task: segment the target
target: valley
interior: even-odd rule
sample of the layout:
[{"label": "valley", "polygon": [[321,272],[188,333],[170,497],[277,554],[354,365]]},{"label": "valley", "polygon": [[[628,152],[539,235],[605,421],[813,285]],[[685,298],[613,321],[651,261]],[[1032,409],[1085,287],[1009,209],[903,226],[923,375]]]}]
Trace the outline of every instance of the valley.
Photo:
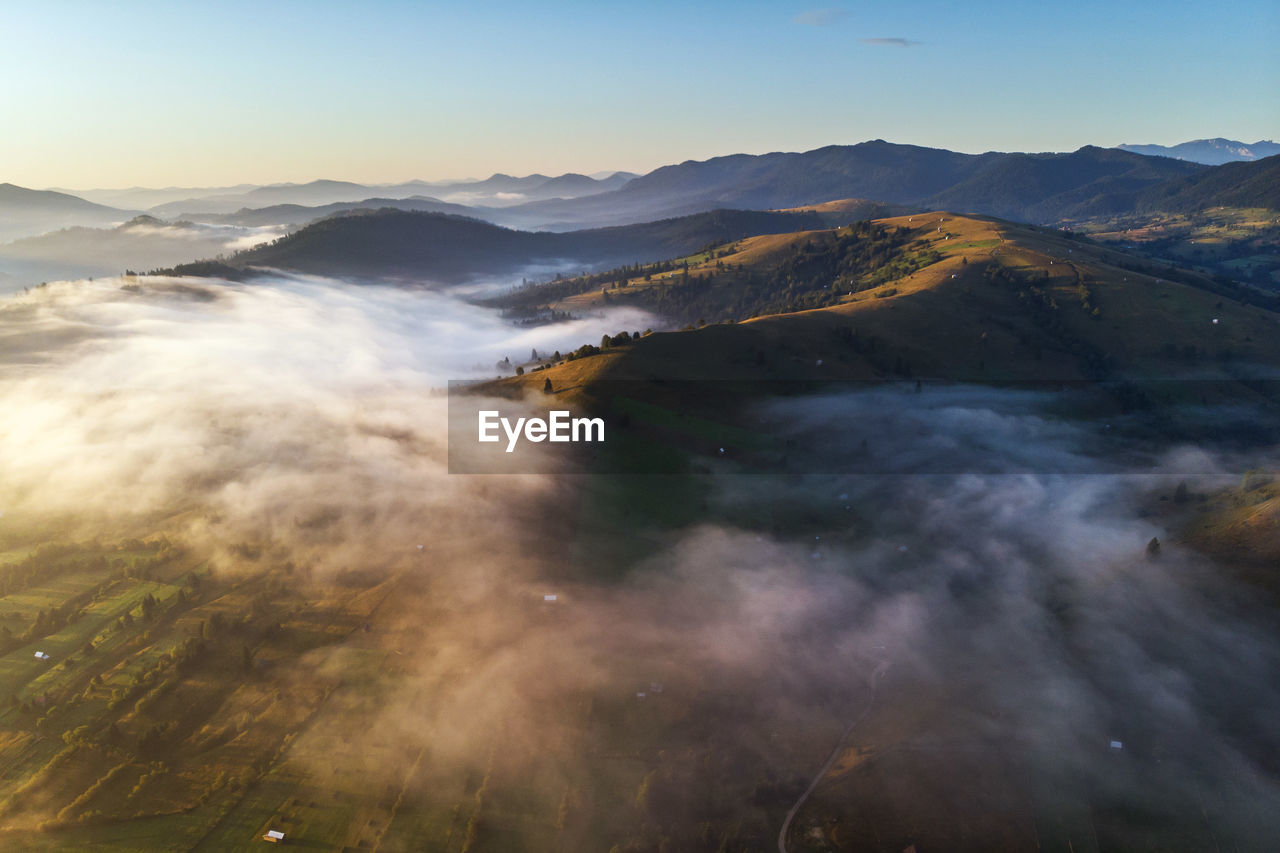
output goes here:
[{"label": "valley", "polygon": [[[17,276],[71,269],[84,278],[22,285],[0,303],[0,407],[23,415],[0,424],[0,846],[24,850],[251,850],[270,842],[328,851],[701,851],[1269,849],[1280,782],[1277,702],[1275,441],[1280,405],[1273,158],[1214,166],[1091,146],[1062,154],[967,154],[877,141],[790,154],[736,155],[630,172],[373,185],[347,182],[134,191],[40,204],[92,220],[11,240],[0,252]],[[602,442],[495,441],[496,465],[470,467],[476,407],[516,420],[567,411],[601,425]]]}]

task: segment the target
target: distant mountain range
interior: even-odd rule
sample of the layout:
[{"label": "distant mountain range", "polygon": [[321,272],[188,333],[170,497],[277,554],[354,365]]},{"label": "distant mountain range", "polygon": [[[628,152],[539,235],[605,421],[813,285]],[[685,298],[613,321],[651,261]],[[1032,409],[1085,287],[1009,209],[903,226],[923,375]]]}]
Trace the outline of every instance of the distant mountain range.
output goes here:
[{"label": "distant mountain range", "polygon": [[0,241],[8,240],[74,225],[99,226],[115,224],[136,215],[137,211],[127,211],[92,203],[76,196],[49,190],[34,190],[3,182],[0,186]]},{"label": "distant mountain range", "polygon": [[620,224],[683,214],[714,207],[762,209],[790,208],[836,198],[855,197],[932,209],[988,214],[1019,221],[1045,223],[1123,211],[1138,192],[1162,182],[1182,178],[1207,167],[1197,164],[1089,146],[1067,154],[991,153],[972,155],[877,140],[850,146],[832,146],[801,153],[733,155],[663,167],[632,180],[616,191],[574,199],[530,203],[503,211],[503,222],[530,227],[574,228],[589,224]]},{"label": "distant mountain range", "polygon": [[[929,195],[928,208],[954,211],[977,207],[1007,219],[1012,209],[1022,221],[1060,217],[1063,213],[1105,215],[1143,211],[1193,211],[1216,205],[1280,208],[1280,158],[1210,167],[1108,149],[1089,148],[1066,155],[959,155],[927,149],[896,151],[885,143],[869,143],[858,151],[823,149],[803,155],[780,155],[764,158],[727,158],[730,162],[680,164],[631,181],[622,190],[578,200],[580,204],[596,204],[599,198],[668,198],[682,186],[702,199],[730,198],[777,206],[818,193],[836,194],[855,183],[864,186],[884,179],[865,167],[869,159],[896,164],[892,172],[914,176],[898,192]],[[187,273],[236,276],[255,266],[314,273],[378,278],[413,277],[442,282],[460,281],[472,274],[502,273],[533,265],[584,267],[678,256],[717,240],[826,227],[899,210],[824,205],[790,213],[724,209],[638,224],[561,232],[518,231],[469,217],[391,209],[347,211],[315,222],[275,242],[239,253],[223,263],[177,270]],[[934,189],[962,169],[969,177],[937,193]],[[838,170],[856,160],[863,168],[839,180]],[[815,173],[829,177],[825,183],[813,183]]]},{"label": "distant mountain range", "polygon": [[572,173],[553,177],[538,174],[521,177],[500,174],[478,181],[432,183],[418,180],[392,185],[370,185],[342,181],[318,180],[303,184],[282,184],[257,187],[239,193],[222,193],[171,200],[149,209],[151,215],[168,218],[183,212],[214,215],[285,204],[311,206],[356,202],[372,198],[398,199],[412,197],[429,197],[443,202],[502,207],[537,200],[578,197],[618,189],[635,175],[618,171],[602,180]]},{"label": "distant mountain range", "polygon": [[368,198],[352,202],[336,202],[329,204],[314,206],[295,204],[282,204],[259,208],[243,208],[233,213],[218,214],[187,212],[178,215],[177,219],[219,224],[244,226],[301,225],[335,214],[360,209],[374,209],[391,208],[409,211],[445,213],[483,218],[485,209],[450,203],[426,196],[412,196],[404,199],[380,198]]},{"label": "distant mountain range", "polygon": [[168,202],[191,198],[218,195],[238,194],[254,189],[257,185],[245,183],[233,186],[215,187],[168,187],[160,188],[136,187],[117,189],[76,189],[61,187],[49,187],[48,190],[77,196],[97,204],[124,209],[146,210]]},{"label": "distant mountain range", "polygon": [[1280,154],[1280,144],[1269,140],[1263,140],[1250,144],[1222,138],[1213,138],[1190,141],[1171,146],[1153,144],[1119,145],[1118,149],[1149,156],[1164,156],[1209,165],[1219,165],[1230,162],[1252,161]]},{"label": "distant mountain range", "polygon": [[[1061,224],[1128,214],[1183,213],[1218,205],[1280,209],[1275,158],[1208,166],[1191,161],[1090,146],[1068,153],[987,153],[975,155],[876,140],[849,146],[832,146],[799,153],[741,154],[664,166],[640,177],[617,172],[598,179],[581,174],[516,176],[497,174],[483,180],[429,184],[419,180],[384,187],[330,180],[249,188],[231,187],[206,196],[169,200],[151,210],[158,219],[248,229],[291,229],[338,214],[367,209],[397,208],[405,211],[458,215],[524,231],[571,232],[675,219],[718,209],[773,210],[810,206],[842,198],[867,199],[896,210],[942,209],[1038,224]],[[170,247],[192,238],[193,258],[210,257],[203,250],[224,237],[230,248],[253,234],[181,231],[144,233],[145,229],[111,230],[141,211],[107,206],[66,193],[0,184],[0,243],[72,227],[103,230],[99,233],[77,232],[0,251],[0,276],[23,282],[34,269],[57,275],[59,258],[68,259],[67,276],[83,268],[69,260],[85,256],[76,243],[92,244],[102,257],[131,257],[157,265],[171,262]],[[185,189],[126,190],[123,197],[144,200],[147,193],[181,194]],[[536,243],[539,253],[555,243],[545,239]],[[562,257],[598,257],[565,252]]]},{"label": "distant mountain range", "polygon": [[479,182],[460,182],[431,185],[430,193],[447,201],[476,202],[499,207],[539,200],[562,198],[570,199],[618,189],[637,175],[627,172],[617,172],[599,180],[582,174],[569,173],[554,177],[537,174],[519,178],[499,173]]}]

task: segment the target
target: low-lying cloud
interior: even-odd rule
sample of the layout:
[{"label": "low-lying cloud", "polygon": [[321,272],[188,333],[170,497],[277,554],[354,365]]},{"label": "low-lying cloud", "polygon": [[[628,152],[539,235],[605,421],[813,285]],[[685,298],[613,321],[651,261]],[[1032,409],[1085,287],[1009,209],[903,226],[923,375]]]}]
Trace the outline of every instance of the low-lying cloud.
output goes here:
[{"label": "low-lying cloud", "polygon": [[266,501],[281,515],[259,514],[260,521],[287,529],[329,494],[351,494],[351,483],[365,484],[360,499],[379,503],[398,491],[420,496],[418,508],[463,483],[444,474],[445,388],[449,379],[493,376],[504,357],[521,364],[535,351],[567,350],[647,319],[639,312],[611,313],[544,326],[513,326],[496,313],[437,291],[348,284],[319,278],[259,279],[250,284],[146,277],[58,283],[10,299],[0,307],[0,407],[13,414],[0,425],[0,508],[71,515],[83,521],[125,512],[144,516],[177,505],[212,504],[214,515],[252,517]]},{"label": "low-lying cloud", "polygon": [[[1280,761],[1280,650],[1269,613],[1245,596],[1220,566],[1172,541],[1164,523],[1140,511],[1168,467],[1201,472],[1192,489],[1208,488],[1234,466],[1196,449],[1160,446],[1141,456],[1114,454],[1089,424],[1068,424],[1047,414],[1038,395],[977,389],[926,390],[934,405],[896,411],[897,390],[794,398],[763,407],[768,429],[835,457],[868,436],[868,452],[902,463],[883,476],[710,477],[699,510],[658,529],[626,505],[616,518],[600,508],[617,483],[561,480],[553,475],[463,478],[445,473],[445,380],[492,374],[494,361],[578,345],[643,322],[636,316],[611,315],[523,329],[449,294],[294,277],[245,284],[146,277],[53,285],[0,305],[0,411],[0,491],[1,525],[58,516],[88,535],[166,529],[231,572],[287,561],[328,579],[347,569],[414,578],[423,595],[401,601],[405,679],[396,698],[370,713],[366,730],[430,752],[439,773],[482,772],[497,749],[511,766],[528,761],[567,792],[591,784],[592,771],[650,712],[688,740],[643,755],[683,796],[680,820],[636,813],[632,793],[614,821],[619,843],[693,849],[695,828],[735,808],[741,831],[766,838],[783,793],[752,800],[771,778],[792,792],[874,693],[873,735],[849,741],[870,750],[933,749],[932,780],[948,793],[969,785],[949,755],[1014,748],[1041,782],[1078,798],[1173,820],[1207,790],[1233,792],[1214,814],[1214,830],[1242,845],[1274,828]],[[645,547],[624,561],[610,548],[632,535]],[[262,547],[257,565],[236,556],[245,541]],[[937,459],[976,461],[938,476]],[[1152,536],[1167,543],[1158,561],[1145,554]],[[1052,461],[1051,469],[1023,470],[1030,458]],[[1122,767],[1107,745],[1126,743]],[[889,724],[919,717],[914,730]]]},{"label": "low-lying cloud", "polygon": [[186,222],[172,223],[133,220],[113,228],[71,228],[17,240],[0,246],[0,274],[8,273],[9,284],[0,276],[0,295],[44,282],[86,277],[115,276],[127,270],[141,271],[174,265],[198,257],[212,257],[231,254],[283,236],[287,229],[283,226],[236,226]]}]

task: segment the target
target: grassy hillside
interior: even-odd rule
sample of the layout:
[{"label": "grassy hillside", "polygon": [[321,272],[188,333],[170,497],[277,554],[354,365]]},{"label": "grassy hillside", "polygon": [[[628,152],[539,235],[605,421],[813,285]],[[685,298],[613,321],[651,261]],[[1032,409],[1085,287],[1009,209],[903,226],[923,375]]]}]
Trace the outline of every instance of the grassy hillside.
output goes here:
[{"label": "grassy hillside", "polygon": [[[1276,313],[1225,296],[1209,277],[1158,268],[1126,254],[1056,232],[987,219],[931,213],[842,228],[738,240],[724,249],[680,259],[669,272],[641,272],[622,283],[551,302],[550,307],[580,311],[606,302],[657,307],[688,303],[732,324],[648,337],[633,347],[620,368],[642,375],[663,366],[669,376],[732,369],[743,353],[772,352],[765,371],[752,366],[745,374],[793,375],[786,365],[808,361],[800,352],[826,359],[821,370],[800,369],[799,374],[819,376],[896,374],[945,378],[1088,378],[1106,375],[1179,376],[1255,363],[1277,363]],[[816,310],[759,317],[765,297],[738,310],[743,294],[762,281],[774,296],[823,302]],[[858,260],[860,250],[868,256],[842,270],[841,259]],[[798,271],[817,270],[807,279]]]},{"label": "grassy hillside", "polygon": [[1179,531],[1180,542],[1208,555],[1272,597],[1273,601],[1280,602],[1280,509],[1280,485],[1270,470],[1249,470],[1235,484],[1223,488],[1198,489],[1183,482],[1166,489],[1153,498],[1147,510],[1150,516]]},{"label": "grassy hillside", "polygon": [[[258,849],[266,830],[284,831],[291,846],[329,851],[607,850],[629,838],[651,837],[655,821],[691,846],[699,832],[715,840],[767,840],[811,755],[839,731],[843,703],[858,695],[860,682],[813,699],[810,727],[784,732],[768,748],[770,759],[715,737],[725,727],[763,727],[766,714],[718,684],[698,682],[669,662],[627,661],[619,681],[565,694],[555,682],[536,698],[549,713],[535,721],[503,713],[460,754],[457,732],[418,730],[433,717],[423,710],[485,700],[457,691],[456,673],[429,660],[502,661],[518,638],[557,637],[558,615],[528,590],[497,594],[505,619],[497,630],[477,624],[475,598],[458,599],[433,586],[421,556],[397,569],[360,567],[324,579],[246,543],[238,565],[216,572],[162,525],[140,538],[77,542],[48,527],[0,539],[0,846],[14,850],[223,851]],[[670,798],[695,787],[709,796],[673,813]],[[580,512],[577,499],[557,506],[571,528]],[[660,683],[649,700],[638,701],[631,683]],[[563,577],[547,579],[571,601],[575,583]]]},{"label": "grassy hillside", "polygon": [[[887,262],[862,268],[870,279],[902,257],[928,261],[864,288],[842,288],[828,306],[612,340],[605,347],[490,385],[484,390],[585,408],[606,418],[611,444],[593,459],[603,470],[684,476],[604,477],[614,493],[594,497],[592,509],[612,535],[601,533],[595,554],[647,524],[706,518],[717,509],[687,484],[745,470],[770,476],[732,478],[738,494],[764,494],[768,512],[738,523],[748,530],[786,531],[805,540],[815,561],[833,537],[857,537],[858,520],[826,521],[825,513],[856,512],[835,485],[804,507],[788,506],[792,488],[857,481],[842,454],[862,445],[869,460],[938,438],[923,420],[903,435],[886,436],[871,403],[822,420],[823,435],[787,433],[759,415],[782,410],[803,418],[804,404],[760,405],[768,400],[889,380],[892,394],[928,411],[939,398],[931,379],[1037,388],[1058,402],[1036,429],[1080,428],[1084,446],[1104,461],[1111,440],[1145,473],[1144,439],[1187,440],[1206,449],[1240,431],[1245,441],[1271,445],[1280,408],[1275,384],[1251,381],[1280,363],[1280,314],[1215,292],[1211,278],[1147,268],[1139,258],[1059,232],[989,219],[934,213],[884,220],[862,227],[759,237],[679,260],[678,269],[558,300],[560,307],[647,300],[693,288],[697,271],[723,271],[721,307],[732,310],[734,290],[749,287],[752,275],[786,289],[801,259],[834,259],[883,232],[888,240]],[[935,691],[936,674],[895,662],[888,676],[899,700],[864,705],[850,745],[840,742],[786,836],[788,850],[937,849],[1200,849],[1221,841],[1220,818],[1235,795],[1173,767],[1172,752],[1195,737],[1161,742],[1133,721],[1133,703],[1107,725],[1123,728],[1124,756],[1154,755],[1136,791],[1160,790],[1158,809],[1134,797],[1118,806],[1091,792],[1070,796],[1045,773],[1063,763],[1062,745],[996,735],[1008,704],[975,702],[982,685],[1006,676],[987,649],[960,664],[955,690]],[[1176,499],[1172,486],[1146,497],[1156,507],[1183,507],[1185,519],[1144,507],[1141,516],[1160,532],[1169,560],[1141,555],[1145,539],[1133,542],[1134,563],[1102,586],[1120,596],[1139,597],[1140,578],[1179,576],[1185,544],[1221,557],[1220,570],[1257,548],[1242,576],[1274,588],[1276,487],[1260,477],[1221,495]],[[911,469],[908,485],[934,498],[926,510],[901,522],[907,530],[929,529],[933,512],[943,512],[936,469]],[[1068,615],[1061,630],[1081,633],[1070,654],[1114,658],[1114,643],[1098,643],[1087,616]],[[1039,551],[1029,565],[1030,586],[1040,584],[1053,557]],[[1079,614],[1089,613],[1106,592],[1091,587],[1080,592]],[[802,468],[804,437],[814,437],[823,456]],[[1240,424],[1224,402],[1254,403]],[[1242,849],[1265,849],[1247,830],[1234,842]],[[913,553],[921,546],[905,532],[897,554]],[[1100,736],[1079,750],[1118,751]],[[1204,423],[1179,417],[1202,407],[1209,413]],[[1167,794],[1174,778],[1191,783],[1183,794]],[[1126,513],[1112,502],[1098,512],[1107,519]],[[1139,778],[1132,765],[1119,765],[1126,782]],[[1078,387],[1101,390],[1097,395],[1067,396]],[[951,446],[961,457],[970,450],[961,439]],[[1031,477],[1039,490],[1054,477]],[[985,624],[999,606],[977,616]]]},{"label": "grassy hillside", "polygon": [[389,584],[365,590],[330,586],[297,597],[297,577],[216,578],[180,545],[160,534],[117,542],[7,541],[0,565],[5,586],[0,601],[0,681],[7,704],[0,713],[0,839],[24,849],[70,849],[95,841],[119,849],[190,849],[222,821],[229,808],[259,786],[265,770],[313,720],[338,682],[330,676],[297,683],[289,674],[298,656],[342,641],[374,613],[390,591]]},{"label": "grassy hillside", "polygon": [[1166,265],[1196,269],[1212,275],[1221,282],[1244,282],[1275,294],[1280,286],[1280,155],[1253,162],[1230,163],[1143,189],[1118,205],[1110,203],[1081,208],[1073,226],[1111,244]]},{"label": "grassy hillside", "polygon": [[1153,213],[1106,217],[1082,223],[1075,227],[1093,239],[1124,250],[1159,265],[1195,269],[1213,276],[1222,286],[1235,282],[1264,293],[1280,293],[1280,212],[1274,209],[1214,206],[1187,213]]},{"label": "grassy hillside", "polygon": [[[1131,256],[1056,232],[994,220],[935,213],[877,221],[865,228],[887,234],[892,247],[885,259],[834,289],[816,279],[808,296],[825,301],[820,308],[689,325],[682,331],[616,337],[602,349],[594,340],[559,363],[546,362],[499,384],[541,392],[549,380],[554,398],[608,415],[641,442],[674,443],[712,450],[728,442],[715,439],[741,429],[742,407],[760,398],[851,381],[953,381],[998,384],[1084,383],[1101,391],[1095,410],[1139,415],[1134,434],[1191,440],[1259,439],[1262,426],[1220,418],[1205,423],[1179,407],[1246,400],[1276,414],[1275,384],[1243,381],[1280,363],[1280,314],[1224,295],[1210,278],[1145,265]],[[791,273],[809,260],[836,258],[842,246],[867,240],[858,227],[754,238],[736,242],[722,255],[689,257],[688,282],[719,264],[729,270],[713,291],[685,282],[684,269],[620,287],[580,294],[551,303],[556,310],[584,311],[604,302],[653,306],[682,304],[675,294],[692,290],[731,314],[753,282],[772,282],[782,294],[795,281]],[[639,444],[622,464],[656,465]],[[619,401],[625,397],[659,409],[630,413]]]}]

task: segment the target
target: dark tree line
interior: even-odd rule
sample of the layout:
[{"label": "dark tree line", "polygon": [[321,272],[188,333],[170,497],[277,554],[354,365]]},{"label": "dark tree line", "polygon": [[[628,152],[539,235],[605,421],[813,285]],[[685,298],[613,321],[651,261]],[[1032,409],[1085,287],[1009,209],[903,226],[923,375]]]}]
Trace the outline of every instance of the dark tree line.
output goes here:
[{"label": "dark tree line", "polygon": [[798,245],[773,268],[750,268],[718,261],[713,272],[690,273],[686,267],[669,285],[631,290],[620,295],[628,302],[687,323],[735,321],[761,315],[791,312],[834,305],[849,293],[859,292],[896,279],[939,260],[941,255],[931,250],[907,254],[901,250],[908,238],[907,231],[866,221],[841,229],[834,241],[810,240]]}]

